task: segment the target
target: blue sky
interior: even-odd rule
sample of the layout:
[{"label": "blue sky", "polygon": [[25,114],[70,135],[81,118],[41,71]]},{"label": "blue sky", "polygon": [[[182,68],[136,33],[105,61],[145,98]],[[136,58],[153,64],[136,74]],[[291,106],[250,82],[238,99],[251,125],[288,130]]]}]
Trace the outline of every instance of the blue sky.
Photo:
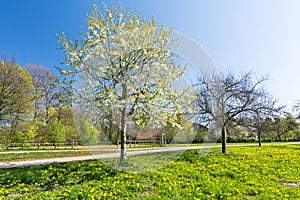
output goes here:
[{"label": "blue sky", "polygon": [[[141,11],[142,17],[149,18],[154,15],[158,22],[188,35],[193,38],[204,47],[219,69],[224,72],[231,71],[235,73],[239,73],[252,70],[258,75],[270,75],[270,80],[266,84],[270,92],[284,104],[291,106],[294,99],[300,99],[300,16],[300,1],[284,0],[243,1],[233,0],[220,1],[214,0],[207,1],[197,0],[145,0],[141,1],[125,0],[123,1],[115,1],[115,3],[121,2],[126,9],[132,8],[134,12]],[[68,38],[73,39],[77,37],[77,31],[80,31],[85,24],[84,19],[94,3],[101,5],[102,1],[90,0],[28,0],[24,1],[14,0],[0,0],[1,5],[0,10],[0,54],[5,54],[10,57],[15,56],[20,65],[35,64],[47,67],[51,70],[63,60],[64,56],[62,52],[55,50],[60,47],[55,34],[64,32]],[[104,1],[109,5],[113,1]]]}]

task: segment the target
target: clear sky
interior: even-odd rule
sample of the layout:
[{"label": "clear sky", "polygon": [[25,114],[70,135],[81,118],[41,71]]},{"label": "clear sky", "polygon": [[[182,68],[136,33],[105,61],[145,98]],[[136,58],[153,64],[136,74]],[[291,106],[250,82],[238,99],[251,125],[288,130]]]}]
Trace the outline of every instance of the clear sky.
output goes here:
[{"label": "clear sky", "polygon": [[[239,73],[252,70],[258,75],[270,75],[270,80],[266,85],[271,93],[284,104],[292,105],[293,101],[300,98],[300,1],[294,0],[279,1],[273,0],[226,0],[222,1],[214,0],[145,0],[141,1],[123,0],[114,3],[121,2],[126,9],[132,8],[134,12],[141,11],[142,17],[149,18],[154,15],[158,22],[188,35],[193,38],[204,47],[216,64],[220,71],[224,72],[231,71],[235,73]],[[85,24],[84,19],[94,3],[100,6],[102,1],[90,0],[0,0],[0,54],[5,54],[10,57],[15,56],[19,64],[24,67],[28,64],[35,64],[44,66],[54,71],[53,66],[59,65],[64,56],[62,52],[55,50],[60,47],[55,34],[64,32],[68,38],[74,39]],[[113,1],[105,1],[108,6]]]}]

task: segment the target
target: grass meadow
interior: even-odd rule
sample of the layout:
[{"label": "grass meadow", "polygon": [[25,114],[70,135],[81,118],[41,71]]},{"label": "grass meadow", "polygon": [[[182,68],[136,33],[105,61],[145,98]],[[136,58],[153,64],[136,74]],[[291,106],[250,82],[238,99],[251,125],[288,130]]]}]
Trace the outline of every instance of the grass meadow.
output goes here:
[{"label": "grass meadow", "polygon": [[118,167],[117,160],[112,159],[97,161],[89,161],[59,164],[47,166],[38,166],[22,168],[6,169],[0,169],[0,199],[175,199],[283,199],[300,199],[300,145],[277,145],[276,146],[250,147],[230,147],[227,154],[222,155],[219,149],[212,149],[209,153],[204,150],[192,150],[184,152],[160,153],[129,157],[125,166]]}]

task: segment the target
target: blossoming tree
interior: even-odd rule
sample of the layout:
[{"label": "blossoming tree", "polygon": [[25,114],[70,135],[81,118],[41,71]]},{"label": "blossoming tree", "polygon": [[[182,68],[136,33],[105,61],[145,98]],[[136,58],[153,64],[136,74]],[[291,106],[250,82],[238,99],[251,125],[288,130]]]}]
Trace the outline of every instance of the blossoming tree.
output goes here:
[{"label": "blossoming tree", "polygon": [[131,11],[127,12],[120,7],[118,9],[113,6],[110,10],[104,5],[104,12],[100,11],[96,5],[86,21],[88,30],[86,33],[81,33],[81,40],[68,41],[63,33],[58,37],[66,56],[64,64],[69,66],[69,70],[61,70],[62,75],[76,77],[78,84],[81,88],[74,89],[78,102],[83,103],[93,119],[99,120],[105,123],[110,119],[106,116],[114,116],[114,121],[119,127],[119,133],[121,141],[121,149],[120,162],[126,161],[126,138],[128,121],[131,120],[138,125],[142,126],[144,121],[151,121],[152,126],[161,126],[168,122],[172,123],[179,126],[169,114],[182,113],[183,101],[180,101],[182,95],[179,91],[172,89],[172,82],[178,80],[184,73],[185,69],[176,63],[176,58],[172,52],[174,41],[170,39],[173,30],[167,30],[164,26],[156,27],[156,23],[154,18],[148,22],[139,15],[134,15]]}]

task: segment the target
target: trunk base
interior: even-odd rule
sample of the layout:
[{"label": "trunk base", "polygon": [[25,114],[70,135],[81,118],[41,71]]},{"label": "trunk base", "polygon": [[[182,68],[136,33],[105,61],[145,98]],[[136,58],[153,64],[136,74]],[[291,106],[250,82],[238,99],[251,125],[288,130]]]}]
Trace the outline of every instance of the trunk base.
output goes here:
[{"label": "trunk base", "polygon": [[126,149],[121,149],[120,156],[120,163],[123,164],[126,162]]},{"label": "trunk base", "polygon": [[226,152],[226,138],[227,140],[226,135],[226,127],[223,127],[222,132],[222,153],[225,154]]}]

